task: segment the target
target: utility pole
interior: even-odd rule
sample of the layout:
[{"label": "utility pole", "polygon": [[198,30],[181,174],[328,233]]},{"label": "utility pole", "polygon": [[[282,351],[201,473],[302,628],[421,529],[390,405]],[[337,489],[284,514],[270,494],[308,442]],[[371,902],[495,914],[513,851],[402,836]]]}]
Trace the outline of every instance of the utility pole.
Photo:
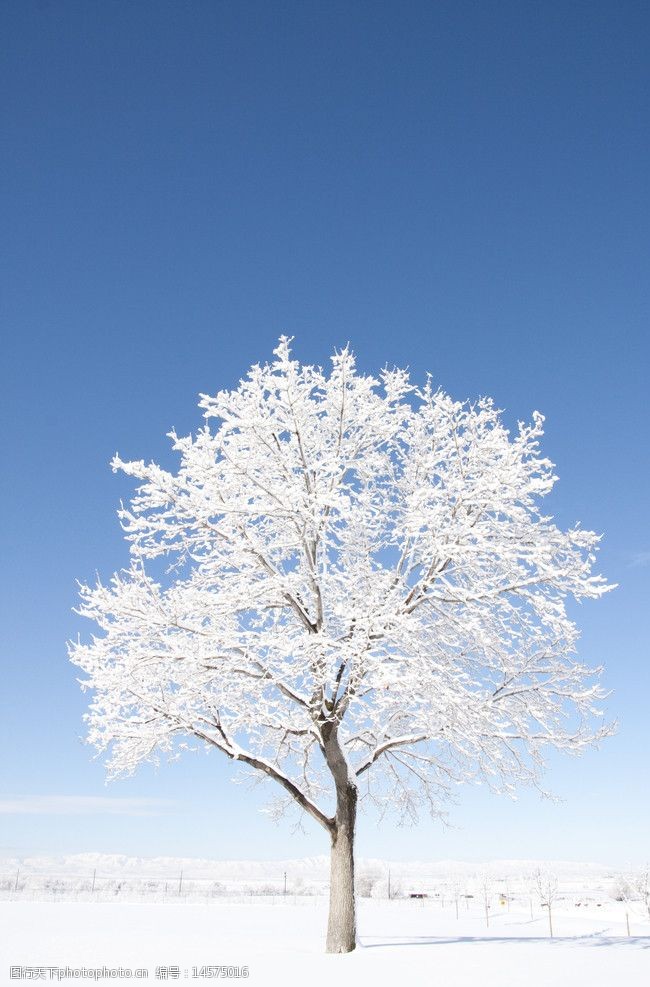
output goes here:
[{"label": "utility pole", "polygon": [[96,876],[96,868],[93,872],[93,877],[92,884],[91,893],[94,893],[95,888]]},{"label": "utility pole", "polygon": [[286,897],[287,891],[287,874],[285,870],[284,875],[284,894]]},{"label": "utility pole", "polygon": [[388,872],[388,900],[391,900],[391,872],[389,867]]},{"label": "utility pole", "polygon": [[183,876],[183,870],[181,870],[180,875],[178,891],[179,896],[180,896],[182,888]]}]

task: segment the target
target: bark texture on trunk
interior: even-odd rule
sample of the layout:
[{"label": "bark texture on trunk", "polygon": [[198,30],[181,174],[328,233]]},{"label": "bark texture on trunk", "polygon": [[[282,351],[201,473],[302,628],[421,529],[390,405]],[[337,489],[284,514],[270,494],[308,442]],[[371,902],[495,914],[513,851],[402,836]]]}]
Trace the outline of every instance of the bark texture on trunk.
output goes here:
[{"label": "bark texture on trunk", "polygon": [[327,953],[348,953],[356,948],[356,927],[354,873],[354,844],[357,802],[357,787],[338,740],[336,723],[331,722],[324,725],[322,730],[324,756],[334,778],[336,793],[336,814],[331,831],[330,899],[326,948]]},{"label": "bark texture on trunk", "polygon": [[356,787],[350,785],[346,792],[338,795],[337,803],[336,825],[332,834],[330,880],[330,893],[326,951],[330,953],[348,953],[356,948],[356,927],[354,873],[354,840],[357,794]]}]

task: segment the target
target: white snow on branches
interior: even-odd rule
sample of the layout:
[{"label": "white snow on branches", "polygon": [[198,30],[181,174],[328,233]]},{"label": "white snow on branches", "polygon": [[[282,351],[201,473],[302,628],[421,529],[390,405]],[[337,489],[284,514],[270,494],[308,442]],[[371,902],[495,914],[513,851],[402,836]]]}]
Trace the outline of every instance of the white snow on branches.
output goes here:
[{"label": "white snow on branches", "polygon": [[[180,738],[195,738],[280,783],[286,797],[327,826],[335,788],[323,752],[323,727],[334,722],[349,776],[362,796],[414,818],[423,803],[436,814],[457,783],[475,779],[512,793],[517,782],[538,782],[544,747],[578,752],[610,731],[599,720],[602,691],[593,672],[576,660],[577,630],[565,611],[566,599],[597,598],[612,587],[592,571],[599,536],[578,527],[564,532],[540,511],[540,501],[554,486],[553,465],[540,455],[541,414],[510,435],[491,399],[461,404],[428,383],[418,389],[403,370],[384,370],[377,379],[357,373],[349,347],[333,356],[331,373],[295,362],[284,336],[270,365],[254,366],[237,389],[200,398],[206,424],[192,437],[170,436],[181,461],[176,473],[116,456],[112,465],[140,482],[134,498],[118,514],[132,553],[132,565],[105,585],[82,586],[80,613],[94,621],[100,632],[88,643],[71,643],[71,660],[85,671],[84,687],[95,690],[88,715],[90,743],[109,753],[112,774],[131,772],[142,760],[177,751]],[[156,562],[163,557],[169,568],[155,580]]]}]

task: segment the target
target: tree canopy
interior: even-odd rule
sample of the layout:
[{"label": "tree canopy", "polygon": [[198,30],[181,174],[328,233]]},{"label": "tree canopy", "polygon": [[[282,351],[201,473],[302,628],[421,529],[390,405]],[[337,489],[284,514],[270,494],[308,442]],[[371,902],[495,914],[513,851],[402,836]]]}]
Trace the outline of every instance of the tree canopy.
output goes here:
[{"label": "tree canopy", "polygon": [[[599,598],[610,586],[592,571],[599,536],[578,527],[562,532],[539,507],[556,482],[552,464],[538,451],[544,417],[536,412],[511,435],[491,399],[460,403],[427,382],[416,387],[402,369],[385,370],[376,377],[357,373],[349,347],[333,355],[331,373],[293,360],[289,339],[282,337],[271,365],[254,366],[236,389],[200,397],[206,424],[188,438],[169,433],[180,460],[177,472],[116,456],[112,465],[140,482],[136,494],[118,513],[133,557],[130,568],[81,591],[81,612],[102,630],[89,644],[73,643],[70,656],[86,672],[85,686],[95,690],[88,715],[91,743],[110,752],[111,773],[131,772],[141,761],[178,750],[177,738],[194,737],[279,782],[288,798],[325,825],[331,817],[334,791],[323,748],[322,724],[336,722],[342,757],[361,794],[414,818],[423,802],[436,814],[456,783],[481,777],[500,790],[538,780],[545,746],[577,752],[607,732],[597,721],[602,694],[596,675],[576,659],[577,628],[567,614],[566,599]],[[166,561],[156,577],[148,570],[158,558]]]}]

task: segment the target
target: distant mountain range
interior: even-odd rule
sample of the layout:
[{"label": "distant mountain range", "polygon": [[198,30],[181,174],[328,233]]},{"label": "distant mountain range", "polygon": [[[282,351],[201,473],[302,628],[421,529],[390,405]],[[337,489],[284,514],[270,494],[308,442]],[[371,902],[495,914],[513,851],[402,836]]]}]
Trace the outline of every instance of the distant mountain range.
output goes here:
[{"label": "distant mountain range", "polygon": [[[329,879],[329,857],[325,855],[283,860],[223,860],[189,857],[136,857],[116,854],[80,853],[71,855],[12,857],[0,858],[0,873],[8,876],[18,869],[24,874],[44,875],[87,876],[95,871],[98,876],[167,879],[178,875],[182,870],[185,879],[209,879],[236,883],[243,882],[275,881],[286,872],[293,879],[300,877],[306,881],[325,882]],[[387,875],[389,868],[396,877],[444,881],[458,877],[470,878],[485,871],[495,879],[518,878],[530,873],[538,867],[554,872],[562,881],[606,879],[620,872],[620,868],[585,862],[534,860],[497,860],[481,862],[446,860],[390,861],[374,858],[357,858],[357,870],[371,872],[379,876]]]}]

